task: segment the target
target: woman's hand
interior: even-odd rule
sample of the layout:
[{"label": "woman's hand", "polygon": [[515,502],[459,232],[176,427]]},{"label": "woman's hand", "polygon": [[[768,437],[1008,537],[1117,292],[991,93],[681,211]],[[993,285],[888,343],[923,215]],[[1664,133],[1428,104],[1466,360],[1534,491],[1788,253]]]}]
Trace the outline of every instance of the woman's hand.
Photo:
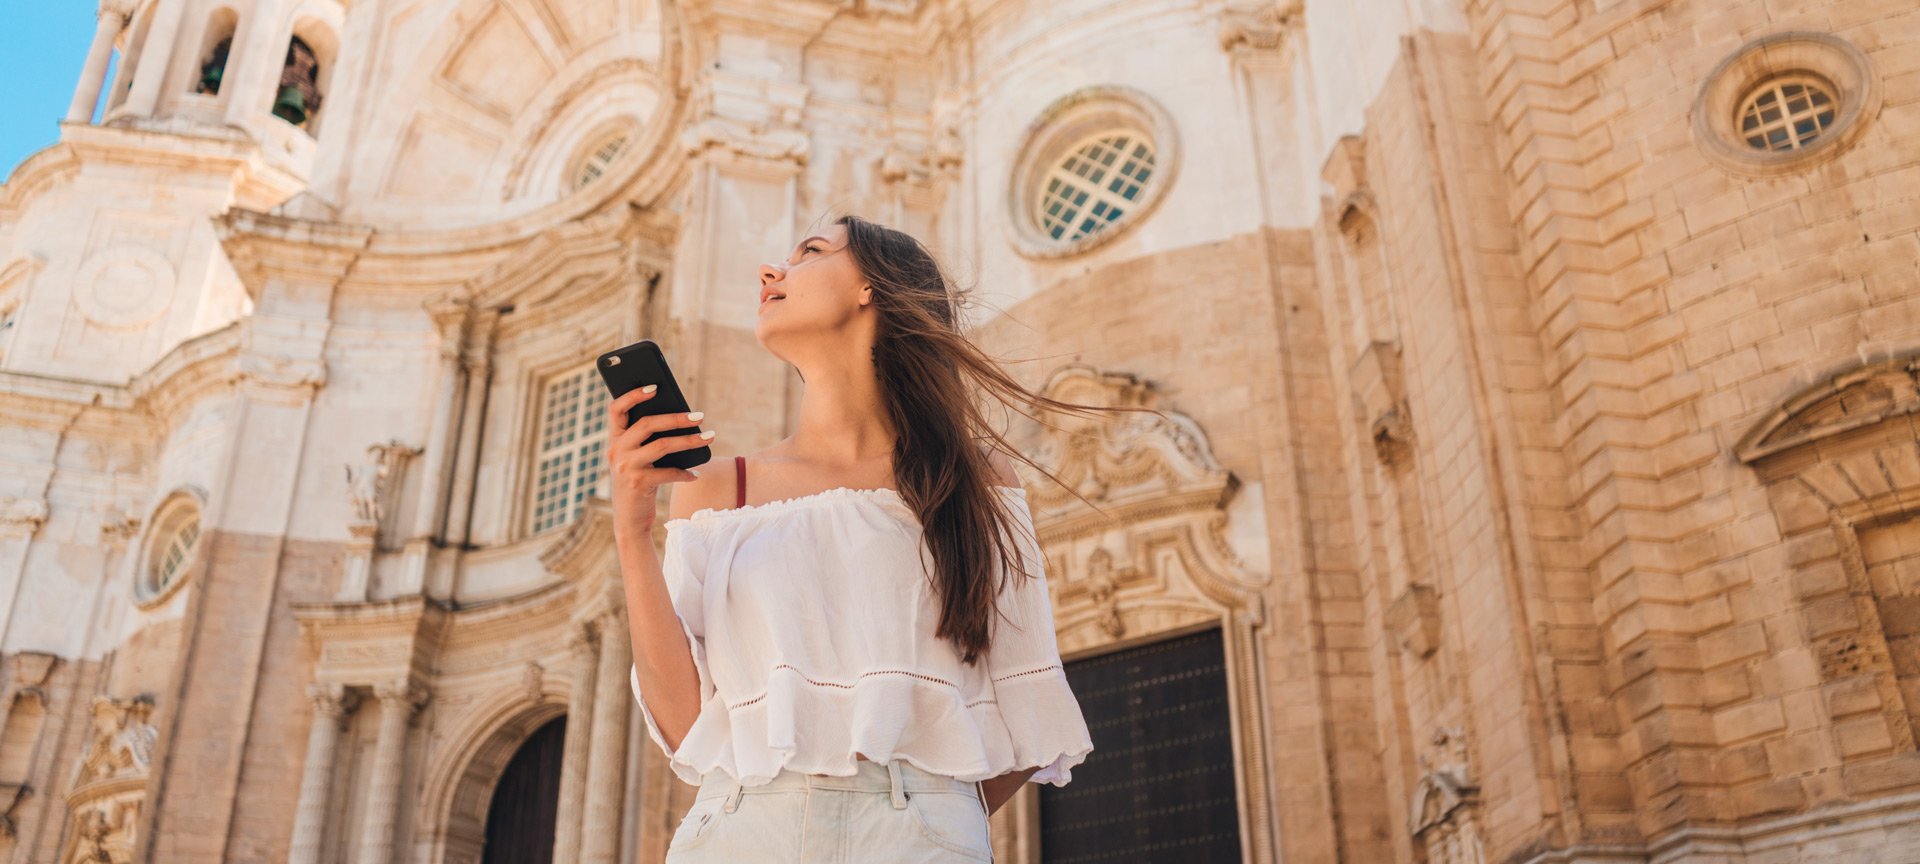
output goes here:
[{"label": "woman's hand", "polygon": [[610,403],[609,436],[605,457],[609,468],[617,540],[624,542],[648,538],[657,517],[657,489],[662,483],[691,481],[698,476],[692,470],[654,466],[655,462],[669,453],[706,446],[715,434],[712,430],[696,435],[668,435],[650,443],[642,444],[656,432],[696,425],[702,415],[677,413],[643,416],[629,428],[627,414],[632,407],[653,397],[657,387],[651,386],[630,391]]}]

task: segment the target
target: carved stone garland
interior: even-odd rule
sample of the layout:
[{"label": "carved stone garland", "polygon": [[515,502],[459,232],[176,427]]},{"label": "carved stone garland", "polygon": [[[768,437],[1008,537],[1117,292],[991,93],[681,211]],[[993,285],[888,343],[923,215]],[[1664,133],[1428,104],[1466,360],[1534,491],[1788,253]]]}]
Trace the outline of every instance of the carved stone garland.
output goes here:
[{"label": "carved stone garland", "polygon": [[[1264,623],[1264,590],[1271,576],[1249,572],[1227,542],[1228,505],[1240,483],[1214,459],[1199,425],[1182,414],[1119,413],[1112,423],[1046,412],[1046,424],[1033,459],[1101,509],[1103,513],[1048,481],[1032,484],[1030,502],[1051,588],[1062,655],[1155,633],[1176,631],[1218,620],[1224,635],[1237,771],[1242,781],[1241,822],[1256,864],[1276,861],[1270,813],[1273,788],[1268,766],[1258,628]],[[1072,364],[1053,373],[1042,392],[1059,401],[1102,406],[1150,406],[1151,387],[1131,377]]]},{"label": "carved stone garland", "polygon": [[91,739],[79,765],[66,801],[73,814],[74,836],[66,851],[68,864],[124,864],[132,858],[144,807],[144,797],[157,730],[149,721],[154,705],[146,696],[123,701],[101,696],[93,700]]}]

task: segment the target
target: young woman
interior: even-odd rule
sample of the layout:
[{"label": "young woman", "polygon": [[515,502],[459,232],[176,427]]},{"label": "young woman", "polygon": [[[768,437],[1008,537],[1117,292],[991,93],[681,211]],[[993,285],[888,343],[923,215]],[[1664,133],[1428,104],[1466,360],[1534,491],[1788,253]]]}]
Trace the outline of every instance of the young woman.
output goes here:
[{"label": "young woman", "polygon": [[[960,296],[922,245],[902,233],[847,216],[800,242],[784,262],[762,266],[757,341],[799,371],[806,386],[796,434],[766,449],[688,470],[652,467],[665,453],[706,445],[714,434],[668,436],[642,446],[654,432],[698,424],[700,413],[647,417],[627,428],[627,410],[653,394],[637,390],[613,401],[607,454],[634,657],[632,684],[651,738],[669,756],[674,772],[700,790],[669,844],[668,862],[991,862],[988,816],[1029,780],[1063,785],[1092,749],[1088,729],[1062,670],[1031,512],[1008,456],[975,440],[1006,444],[983,420],[966,385],[1085,416],[1098,409],[1050,400],[1022,388],[959,334]],[[654,553],[657,488],[674,482],[662,556]]]}]

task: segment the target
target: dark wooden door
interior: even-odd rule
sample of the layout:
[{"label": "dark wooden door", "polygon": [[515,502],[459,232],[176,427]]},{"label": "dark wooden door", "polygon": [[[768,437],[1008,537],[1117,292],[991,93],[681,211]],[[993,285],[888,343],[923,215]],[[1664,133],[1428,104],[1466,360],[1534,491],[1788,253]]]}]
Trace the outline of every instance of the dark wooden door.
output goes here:
[{"label": "dark wooden door", "polygon": [[533,733],[509,761],[493,794],[487,817],[482,864],[551,864],[555,839],[557,810],[566,723],[566,717],[548,723]]},{"label": "dark wooden door", "polygon": [[1066,786],[1040,785],[1041,858],[1044,864],[1095,862],[1102,864],[1238,864],[1241,854],[1222,632],[1216,628],[1066,664],[1066,673],[1088,724],[1094,748]]}]

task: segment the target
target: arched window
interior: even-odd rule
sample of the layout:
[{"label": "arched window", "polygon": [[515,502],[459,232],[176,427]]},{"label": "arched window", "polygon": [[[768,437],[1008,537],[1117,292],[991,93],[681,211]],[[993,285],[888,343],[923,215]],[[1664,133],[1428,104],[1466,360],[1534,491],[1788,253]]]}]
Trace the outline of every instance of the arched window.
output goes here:
[{"label": "arched window", "polygon": [[625,149],[630,139],[629,133],[622,131],[609,136],[596,145],[580,162],[573,173],[573,189],[580,189],[600,178]]},{"label": "arched window", "polygon": [[143,606],[152,606],[165,600],[178,590],[197,561],[201,547],[201,513],[197,499],[183,492],[172,497],[155,512],[139,563],[135,583],[135,600]]}]

